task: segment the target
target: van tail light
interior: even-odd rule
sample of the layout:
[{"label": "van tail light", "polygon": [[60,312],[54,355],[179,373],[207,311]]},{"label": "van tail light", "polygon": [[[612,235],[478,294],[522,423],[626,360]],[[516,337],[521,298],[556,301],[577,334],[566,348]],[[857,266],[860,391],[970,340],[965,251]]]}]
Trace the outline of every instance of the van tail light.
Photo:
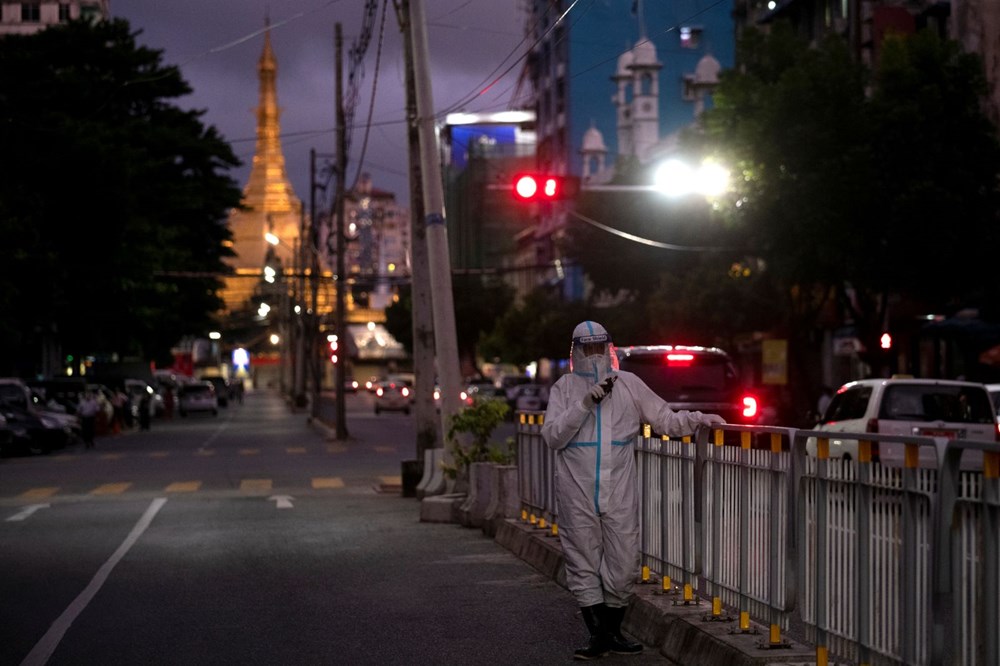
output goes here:
[{"label": "van tail light", "polygon": [[[878,418],[872,418],[868,420],[865,431],[871,433],[878,433],[879,429]],[[877,462],[880,460],[879,455],[879,449],[878,442],[872,441],[870,445],[871,447],[871,462]]]},{"label": "van tail light", "polygon": [[692,365],[694,359],[694,355],[690,353],[670,353],[666,355],[667,365],[672,366],[686,367]]},{"label": "van tail light", "polygon": [[759,410],[758,400],[753,396],[747,395],[742,398],[743,407],[742,416],[746,419],[752,419],[758,416]]}]

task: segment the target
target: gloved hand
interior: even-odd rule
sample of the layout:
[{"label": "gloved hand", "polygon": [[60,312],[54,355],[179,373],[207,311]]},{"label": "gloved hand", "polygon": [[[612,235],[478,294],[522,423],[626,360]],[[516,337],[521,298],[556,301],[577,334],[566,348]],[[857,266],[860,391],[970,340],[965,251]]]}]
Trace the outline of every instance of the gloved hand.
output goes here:
[{"label": "gloved hand", "polygon": [[608,391],[600,384],[594,384],[584,396],[582,402],[583,407],[587,410],[591,409],[594,405],[598,403],[607,395]]},{"label": "gloved hand", "polygon": [[720,416],[716,414],[700,414],[700,425],[706,427],[710,428],[716,425],[722,425],[727,422]]}]

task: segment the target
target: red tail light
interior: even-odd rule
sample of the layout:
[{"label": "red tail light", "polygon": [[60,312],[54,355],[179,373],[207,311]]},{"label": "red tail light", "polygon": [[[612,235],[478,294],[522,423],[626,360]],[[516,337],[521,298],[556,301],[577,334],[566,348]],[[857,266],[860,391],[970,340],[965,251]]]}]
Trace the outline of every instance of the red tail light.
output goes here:
[{"label": "red tail light", "polygon": [[750,395],[742,397],[743,408],[742,415],[745,419],[751,419],[756,417],[759,411],[757,399]]},{"label": "red tail light", "polygon": [[666,355],[667,364],[671,366],[679,366],[683,367],[691,365],[694,359],[694,355],[689,353],[670,353]]}]

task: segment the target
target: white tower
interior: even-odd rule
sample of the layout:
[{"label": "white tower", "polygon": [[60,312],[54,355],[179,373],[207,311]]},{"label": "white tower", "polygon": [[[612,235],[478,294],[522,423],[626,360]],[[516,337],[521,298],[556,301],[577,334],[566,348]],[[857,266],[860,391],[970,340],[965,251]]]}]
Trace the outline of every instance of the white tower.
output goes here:
[{"label": "white tower", "polygon": [[591,127],[584,134],[581,152],[583,157],[582,178],[586,182],[594,176],[599,176],[606,168],[606,158],[608,150],[603,140],[603,136],[592,121]]},{"label": "white tower", "polygon": [[632,63],[628,66],[632,74],[632,82],[633,90],[631,107],[633,150],[633,154],[642,159],[659,140],[659,122],[658,99],[659,94],[658,73],[662,65],[657,59],[655,45],[643,34],[632,51]]},{"label": "white tower", "polygon": [[628,50],[619,56],[616,72],[612,79],[618,87],[612,101],[616,107],[617,121],[617,146],[619,156],[626,156],[634,154],[632,111],[631,105],[633,88],[632,83],[632,73],[629,68],[632,62],[632,52]]}]

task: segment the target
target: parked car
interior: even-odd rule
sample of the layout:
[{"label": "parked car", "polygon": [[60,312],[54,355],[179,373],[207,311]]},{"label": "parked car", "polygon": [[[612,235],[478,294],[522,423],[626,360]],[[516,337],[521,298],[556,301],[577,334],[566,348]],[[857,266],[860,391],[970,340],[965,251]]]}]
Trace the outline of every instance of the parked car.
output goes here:
[{"label": "parked car", "polygon": [[75,415],[69,413],[61,406],[56,409],[49,409],[41,395],[35,392],[20,378],[0,378],[0,412],[6,425],[11,430],[11,441],[7,448],[8,452],[39,454],[62,448],[72,442],[79,433],[79,421]]},{"label": "parked car", "polygon": [[209,382],[214,388],[217,401],[219,407],[228,407],[231,394],[230,382],[226,378],[219,376],[203,376],[200,381]]},{"label": "parked car", "polygon": [[412,389],[404,383],[393,381],[384,381],[379,384],[375,391],[375,397],[374,410],[375,414],[379,414],[384,411],[401,411],[405,414],[409,414],[412,400]]},{"label": "parked car", "polygon": [[531,383],[533,384],[522,384],[516,387],[514,391],[513,411],[542,411],[546,409],[548,402],[548,387],[540,384]]},{"label": "parked car", "polygon": [[178,388],[178,411],[181,418],[196,412],[208,412],[213,416],[217,415],[219,406],[214,386],[211,382],[203,381],[184,384]]},{"label": "parked car", "polygon": [[[834,458],[858,459],[858,439],[838,437],[836,433],[870,433],[920,436],[998,442],[998,426],[996,414],[985,385],[965,381],[904,378],[884,378],[853,381],[842,386],[833,397],[817,429],[832,433],[829,439],[829,457]],[[884,463],[897,464],[903,459],[903,445],[881,443],[873,457]],[[815,455],[817,442],[811,438],[807,442],[807,453]],[[931,451],[921,451],[922,462],[933,462]]]},{"label": "parked car", "polygon": [[474,382],[468,385],[462,395],[462,400],[463,404],[470,405],[477,400],[506,400],[506,394],[504,390],[498,387],[491,381],[482,381],[480,382]]},{"label": "parked car", "polygon": [[759,424],[761,405],[757,396],[743,385],[731,357],[724,350],[714,347],[658,345],[630,346],[617,349],[620,369],[634,373],[675,410],[695,410],[719,415],[731,424]]},{"label": "parked car", "polygon": [[993,406],[996,411],[998,424],[1000,421],[1000,384],[987,384],[986,387],[990,397]]}]

